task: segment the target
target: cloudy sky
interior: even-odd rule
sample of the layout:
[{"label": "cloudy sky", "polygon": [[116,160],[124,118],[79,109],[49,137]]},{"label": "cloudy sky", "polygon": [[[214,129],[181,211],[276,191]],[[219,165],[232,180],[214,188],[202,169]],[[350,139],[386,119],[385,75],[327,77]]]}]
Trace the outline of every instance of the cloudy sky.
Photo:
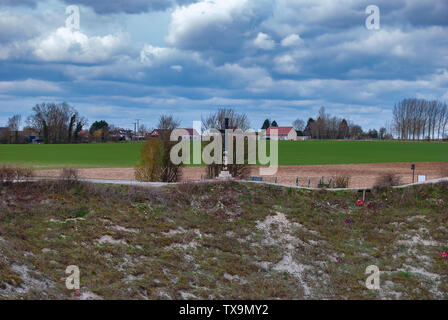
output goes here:
[{"label": "cloudy sky", "polygon": [[[191,127],[191,121],[197,120],[220,107],[231,107],[248,114],[253,128],[259,128],[265,118],[275,119],[281,125],[290,125],[294,119],[315,116],[322,105],[329,113],[350,119],[362,125],[364,129],[378,128],[391,118],[391,108],[402,98],[409,97],[448,100],[448,0],[151,0],[0,0],[0,127],[13,114],[18,113],[26,117],[36,103],[65,101],[73,105],[92,122],[101,119],[129,129],[136,118],[147,126],[154,127],[160,113],[172,113],[182,120],[183,127]],[[381,19],[379,30],[368,30],[364,24],[368,15],[365,11],[368,5],[379,6]],[[78,5],[80,10],[80,30],[66,27],[66,7],[70,5]]]}]

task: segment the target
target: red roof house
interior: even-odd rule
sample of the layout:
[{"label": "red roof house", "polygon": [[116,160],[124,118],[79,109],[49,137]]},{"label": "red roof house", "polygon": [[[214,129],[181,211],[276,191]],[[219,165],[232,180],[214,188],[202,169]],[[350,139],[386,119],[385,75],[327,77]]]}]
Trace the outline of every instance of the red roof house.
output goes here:
[{"label": "red roof house", "polygon": [[278,140],[297,140],[297,133],[295,129],[291,126],[289,127],[268,127],[265,133],[266,139],[270,139],[272,129],[273,130],[277,130]]}]

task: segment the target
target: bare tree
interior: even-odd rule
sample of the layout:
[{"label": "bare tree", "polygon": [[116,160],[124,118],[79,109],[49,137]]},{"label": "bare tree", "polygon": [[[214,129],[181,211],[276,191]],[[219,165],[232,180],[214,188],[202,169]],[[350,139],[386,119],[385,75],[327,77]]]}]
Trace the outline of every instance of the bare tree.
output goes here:
[{"label": "bare tree", "polygon": [[225,119],[228,118],[229,120],[229,126],[235,128],[241,129],[244,131],[250,128],[250,124],[247,115],[244,113],[237,113],[234,109],[230,108],[224,108],[222,109],[218,109],[218,111],[209,115],[208,117],[202,119],[202,124],[205,129],[211,129],[211,128],[219,130],[223,130],[225,127]]},{"label": "bare tree", "polygon": [[[18,135],[21,123],[22,118],[21,115],[15,115],[8,119],[8,126],[10,137],[10,143],[18,143],[19,137],[19,135]],[[14,136],[14,140],[13,138]]]},{"label": "bare tree", "polygon": [[159,120],[157,128],[163,130],[171,130],[171,131],[179,127],[181,122],[180,120],[176,119],[175,119],[173,115],[161,115],[159,118]]},{"label": "bare tree", "polygon": [[301,119],[299,118],[295,120],[292,124],[295,130],[299,131],[303,131],[305,128],[305,122]]},{"label": "bare tree", "polygon": [[395,105],[393,111],[393,122],[395,131],[400,139],[410,139],[414,140],[427,139],[439,139],[444,136],[444,132],[448,121],[448,112],[446,106],[446,104],[438,101],[427,101],[423,99],[404,99]]},{"label": "bare tree", "polygon": [[37,104],[33,109],[33,115],[28,118],[28,124],[42,135],[45,143],[64,143],[71,142],[75,132],[82,124],[86,123],[86,119],[79,117],[78,111],[66,103],[55,104],[53,103],[46,104],[45,102],[41,104]]}]

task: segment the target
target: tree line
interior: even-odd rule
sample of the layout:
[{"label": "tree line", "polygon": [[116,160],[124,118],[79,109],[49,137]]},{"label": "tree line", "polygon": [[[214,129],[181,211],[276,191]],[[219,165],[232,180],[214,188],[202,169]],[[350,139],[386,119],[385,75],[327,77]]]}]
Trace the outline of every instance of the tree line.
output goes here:
[{"label": "tree line", "polygon": [[[32,113],[26,120],[22,132],[20,129],[22,123],[22,119],[21,115],[15,115],[8,119],[7,127],[0,128],[0,143],[7,144],[13,144],[30,143],[30,136],[38,136],[43,143],[48,144],[74,143],[91,142],[117,142],[125,139],[125,135],[133,136],[132,130],[127,130],[110,125],[104,120],[93,122],[88,131],[83,129],[88,125],[88,119],[80,115],[76,108],[64,102],[62,103],[48,103],[36,104],[32,109]],[[141,125],[137,132],[143,135],[147,133],[149,129],[145,126]]]},{"label": "tree line", "polygon": [[302,119],[296,119],[292,124],[299,136],[308,136],[314,139],[383,139],[392,138],[390,132],[384,127],[378,131],[375,129],[371,129],[366,132],[364,132],[361,126],[356,124],[349,120],[328,114],[323,106],[319,111],[317,119],[309,118],[306,124]]},{"label": "tree line", "polygon": [[[448,108],[446,103],[440,101],[411,98],[402,100],[394,106],[392,124],[381,128],[364,131],[361,126],[349,120],[329,115],[322,106],[316,118],[309,118],[307,122],[299,118],[292,123],[299,136],[308,136],[314,139],[391,139],[395,138],[407,140],[431,140],[448,138]],[[20,134],[22,119],[21,115],[14,115],[9,119],[6,127],[0,128],[0,143],[28,143],[28,135],[37,134],[45,144],[68,143],[121,141],[133,136],[135,132],[110,125],[104,120],[94,122],[87,133],[83,128],[88,125],[88,120],[80,115],[78,111],[67,103],[44,103],[35,105],[32,109],[32,113],[26,120],[26,125]],[[231,127],[239,128],[245,130],[249,128],[249,121],[246,114],[239,114],[231,109],[221,109],[202,120],[204,128],[214,127],[219,129],[223,128],[225,118],[231,118]],[[269,126],[278,127],[277,122],[266,119],[261,127],[266,130]],[[143,125],[135,130],[142,136],[147,135],[151,130]]]},{"label": "tree line", "polygon": [[393,109],[393,124],[396,134],[399,139],[408,140],[420,140],[424,139],[431,140],[446,138],[448,126],[448,111],[447,104],[436,100],[430,101],[423,99],[417,99],[405,99],[395,105]]}]

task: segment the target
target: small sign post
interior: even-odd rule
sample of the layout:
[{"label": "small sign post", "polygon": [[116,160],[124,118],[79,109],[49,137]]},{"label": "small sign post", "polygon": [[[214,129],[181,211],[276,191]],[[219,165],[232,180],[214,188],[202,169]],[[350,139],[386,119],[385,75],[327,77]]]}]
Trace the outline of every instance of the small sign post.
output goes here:
[{"label": "small sign post", "polygon": [[413,164],[411,165],[411,169],[413,172],[412,183],[414,183],[415,179],[415,164]]}]

